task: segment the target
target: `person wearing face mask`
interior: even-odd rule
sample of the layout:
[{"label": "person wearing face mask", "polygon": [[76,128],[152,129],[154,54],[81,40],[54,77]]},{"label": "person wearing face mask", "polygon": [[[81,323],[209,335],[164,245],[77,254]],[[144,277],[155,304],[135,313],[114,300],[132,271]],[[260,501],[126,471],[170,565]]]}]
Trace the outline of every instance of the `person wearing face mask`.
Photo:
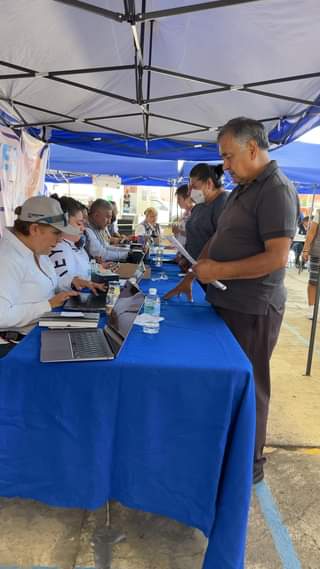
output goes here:
[{"label": "person wearing face mask", "polygon": [[189,186],[190,190],[190,197],[195,204],[186,223],[186,242],[185,247],[189,254],[195,259],[197,259],[210,238],[212,237],[216,230],[218,220],[227,198],[227,195],[223,187],[223,169],[222,165],[213,166],[205,163],[200,163],[193,167],[189,175],[190,179]]},{"label": "person wearing face mask", "polygon": [[72,290],[59,292],[58,281],[48,256],[63,235],[79,237],[79,230],[69,224],[58,202],[54,199],[42,196],[38,196],[27,199],[23,205],[16,208],[17,218],[12,229],[5,229],[0,245],[0,357],[4,356],[35,324],[42,315],[53,308],[61,306],[69,297],[79,294]]},{"label": "person wearing face mask", "polygon": [[90,278],[90,259],[84,247],[85,243],[83,205],[70,197],[64,196],[60,198],[55,193],[52,197],[60,203],[62,209],[68,216],[69,224],[79,230],[79,236],[64,235],[63,238],[51,252],[49,257],[58,278],[58,285],[61,290],[67,290],[73,288],[80,290],[87,287],[95,293],[104,290],[104,285],[92,282]]},{"label": "person wearing face mask", "polygon": [[180,208],[183,212],[183,214],[177,222],[172,225],[172,231],[174,235],[183,246],[185,246],[186,240],[186,223],[189,218],[191,214],[192,208],[194,207],[194,203],[190,196],[189,188],[187,184],[179,186],[175,193],[177,198],[177,202]]}]

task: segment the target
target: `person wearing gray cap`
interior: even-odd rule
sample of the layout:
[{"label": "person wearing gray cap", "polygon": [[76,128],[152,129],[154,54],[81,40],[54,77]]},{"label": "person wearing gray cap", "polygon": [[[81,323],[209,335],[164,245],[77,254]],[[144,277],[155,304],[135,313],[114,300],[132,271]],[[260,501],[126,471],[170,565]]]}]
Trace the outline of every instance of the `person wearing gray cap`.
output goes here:
[{"label": "person wearing gray cap", "polygon": [[60,205],[56,200],[42,196],[38,196],[27,199],[21,207],[16,208],[17,218],[12,229],[5,229],[0,245],[0,357],[6,354],[22,336],[27,333],[42,315],[53,308],[60,306],[70,297],[79,294],[74,291],[57,292],[57,277],[50,261],[48,255],[63,235],[78,235],[80,230],[68,224],[67,216],[63,212]]}]

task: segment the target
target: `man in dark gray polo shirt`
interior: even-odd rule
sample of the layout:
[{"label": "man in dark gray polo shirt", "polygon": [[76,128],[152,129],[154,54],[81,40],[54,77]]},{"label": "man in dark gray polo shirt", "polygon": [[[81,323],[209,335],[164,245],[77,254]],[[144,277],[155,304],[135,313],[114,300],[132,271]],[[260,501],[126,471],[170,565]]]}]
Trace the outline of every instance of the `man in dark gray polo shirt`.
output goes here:
[{"label": "man in dark gray polo shirt", "polygon": [[208,246],[207,255],[194,266],[193,271],[197,278],[205,284],[219,279],[226,284],[228,290],[222,291],[209,284],[207,291],[207,298],[227,324],[252,362],[256,386],[257,419],[254,476],[255,483],[263,479],[264,450],[270,393],[270,375],[269,362],[278,337],[283,316],[286,294],[284,286],[284,275],[291,241],[295,234],[299,209],[298,197],[292,184],[280,171],[275,161],[270,161],[268,153],[268,137],[263,125],[257,121],[241,117],[230,121],[219,131],[218,141],[225,168],[229,172],[237,185],[229,197],[219,219],[217,229]]}]

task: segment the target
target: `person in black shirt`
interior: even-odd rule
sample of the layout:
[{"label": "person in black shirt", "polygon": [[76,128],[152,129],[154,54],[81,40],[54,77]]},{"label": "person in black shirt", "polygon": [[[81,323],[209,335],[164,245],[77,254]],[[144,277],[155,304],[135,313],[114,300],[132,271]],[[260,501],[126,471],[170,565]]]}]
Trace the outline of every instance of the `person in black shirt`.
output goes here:
[{"label": "person in black shirt", "polygon": [[262,481],[264,474],[263,467],[265,460],[263,453],[266,437],[266,430],[271,387],[270,378],[270,359],[278,338],[284,311],[286,296],[284,277],[290,246],[295,233],[299,211],[299,200],[294,186],[281,171],[276,162],[270,159],[268,153],[268,137],[262,123],[252,119],[241,117],[229,121],[219,132],[218,141],[224,165],[237,185],[231,194],[219,220],[217,230],[209,245],[207,259],[200,260],[193,268],[195,277],[205,284],[220,279],[228,288],[222,292],[209,283],[207,293],[207,298],[227,324],[252,363],[256,388],[256,404],[257,408],[256,439],[254,462],[254,482]]},{"label": "person in black shirt", "polygon": [[[185,248],[194,259],[198,259],[203,252],[208,242],[215,232],[218,220],[227,198],[227,194],[224,190],[223,185],[223,169],[222,165],[217,165],[213,166],[206,163],[199,163],[193,167],[189,174],[190,178],[189,185],[189,195],[195,204],[187,221],[185,226],[186,238]],[[179,261],[180,268],[185,271],[189,268],[190,263],[184,259]],[[174,296],[176,288],[166,294],[166,298]],[[206,285],[200,284],[206,291]]]},{"label": "person in black shirt", "polygon": [[[278,338],[284,311],[286,296],[284,277],[290,246],[295,233],[299,211],[299,203],[296,191],[292,184],[281,171],[276,162],[270,159],[268,153],[268,137],[262,123],[245,117],[239,117],[228,122],[219,132],[218,141],[224,164],[224,170],[228,170],[236,185],[229,197],[219,219],[216,231],[210,242],[205,255],[193,268],[193,278],[208,284],[207,299],[226,323],[252,363],[256,389],[256,437],[253,480],[256,484],[264,478],[264,461],[263,450],[265,443],[268,412],[271,388],[270,375],[270,359]],[[186,292],[189,281],[189,297],[191,276],[187,275],[182,286],[176,288],[176,293]],[[228,287],[223,291],[211,285],[214,280],[221,280]]]},{"label": "person in black shirt", "polygon": [[227,195],[223,187],[223,169],[222,165],[213,166],[205,163],[200,163],[193,167],[190,173],[190,180],[189,187],[191,188],[190,197],[195,203],[190,216],[186,223],[186,243],[185,247],[189,254],[195,259],[197,259],[208,241],[212,237],[216,230],[217,222],[226,201]]}]

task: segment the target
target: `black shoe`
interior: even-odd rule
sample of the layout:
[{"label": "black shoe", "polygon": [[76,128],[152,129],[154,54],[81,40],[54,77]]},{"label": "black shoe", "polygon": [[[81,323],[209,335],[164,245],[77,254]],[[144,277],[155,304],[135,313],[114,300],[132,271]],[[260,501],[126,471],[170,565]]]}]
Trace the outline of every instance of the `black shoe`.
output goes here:
[{"label": "black shoe", "polygon": [[260,482],[264,479],[264,472],[263,467],[258,468],[254,468],[253,479],[253,483],[254,485],[259,483]]}]

